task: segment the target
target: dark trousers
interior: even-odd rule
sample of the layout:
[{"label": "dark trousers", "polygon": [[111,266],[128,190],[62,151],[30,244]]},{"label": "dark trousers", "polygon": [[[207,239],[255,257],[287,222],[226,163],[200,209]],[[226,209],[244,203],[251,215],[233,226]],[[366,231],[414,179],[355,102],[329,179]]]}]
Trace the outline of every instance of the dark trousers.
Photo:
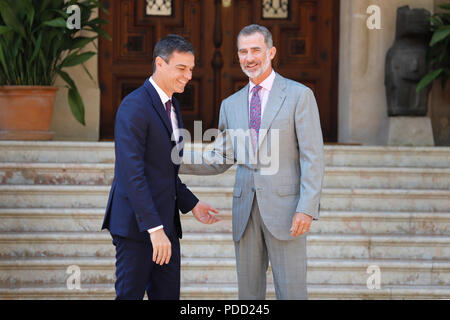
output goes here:
[{"label": "dark trousers", "polygon": [[180,246],[178,237],[174,236],[168,237],[172,245],[172,255],[169,264],[158,265],[152,261],[153,253],[153,249],[150,241],[146,242],[141,242],[113,235],[113,243],[116,249],[116,278],[115,287],[117,300],[142,300],[146,291],[149,300],[179,300],[180,296]]}]

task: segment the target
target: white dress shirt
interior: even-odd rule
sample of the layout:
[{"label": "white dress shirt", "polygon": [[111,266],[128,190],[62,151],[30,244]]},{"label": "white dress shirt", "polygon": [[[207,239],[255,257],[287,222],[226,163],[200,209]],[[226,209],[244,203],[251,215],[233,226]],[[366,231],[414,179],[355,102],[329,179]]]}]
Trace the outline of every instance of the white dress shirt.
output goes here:
[{"label": "white dress shirt", "polygon": [[[171,104],[172,108],[171,109],[171,123],[173,131],[175,137],[177,142],[179,141],[178,122],[175,110],[175,109],[172,102]],[[165,105],[167,101],[171,100],[171,97],[168,97],[166,93],[158,86],[151,76],[149,79],[150,82],[156,90],[163,104],[164,108],[166,107]],[[163,224],[154,228],[149,229],[148,232],[151,233],[155,231],[159,230],[163,228]]]},{"label": "white dress shirt", "polygon": [[[262,120],[263,114],[268,100],[269,94],[272,88],[275,78],[275,73],[273,69],[271,73],[262,83],[258,84],[262,87],[259,92],[259,96],[261,101],[261,122]],[[248,105],[250,106],[253,88],[256,86],[250,79],[249,84]],[[249,115],[249,120],[250,118],[250,107],[248,111]]]}]

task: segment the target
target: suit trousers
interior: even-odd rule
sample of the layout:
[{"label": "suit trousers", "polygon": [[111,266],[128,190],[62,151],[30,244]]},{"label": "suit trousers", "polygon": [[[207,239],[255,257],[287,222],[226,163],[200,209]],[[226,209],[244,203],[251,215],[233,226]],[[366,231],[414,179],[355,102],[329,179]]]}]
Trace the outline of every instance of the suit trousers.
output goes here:
[{"label": "suit trousers", "polygon": [[146,291],[149,300],[179,300],[180,294],[180,246],[178,236],[169,236],[172,248],[172,255],[169,263],[161,266],[152,261],[153,255],[153,249],[150,241],[145,242],[141,242],[115,235],[112,235],[113,239],[113,243],[116,249],[116,280],[115,284],[116,296],[116,300],[142,300]]},{"label": "suit trousers", "polygon": [[237,270],[239,299],[244,300],[264,300],[266,297],[266,275],[270,261],[274,282],[276,297],[280,300],[306,300],[308,296],[307,293],[307,265],[306,242],[306,234],[303,235],[293,240],[282,241],[274,237],[266,227],[261,217],[256,197],[254,197],[251,213],[246,228],[242,237],[239,241],[235,242],[235,250],[237,265]]}]

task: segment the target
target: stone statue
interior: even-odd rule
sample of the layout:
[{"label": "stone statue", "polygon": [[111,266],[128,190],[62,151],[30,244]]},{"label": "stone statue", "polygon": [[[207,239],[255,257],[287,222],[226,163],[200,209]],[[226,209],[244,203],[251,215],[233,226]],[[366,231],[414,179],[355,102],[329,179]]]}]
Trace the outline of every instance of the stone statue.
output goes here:
[{"label": "stone statue", "polygon": [[431,33],[429,27],[430,12],[424,9],[410,9],[408,5],[398,8],[397,15],[396,38],[394,44],[387,53],[385,69],[385,82],[389,116],[426,116],[427,112],[427,105],[430,88],[424,88],[420,93],[416,93],[416,88],[418,83],[428,72],[426,58],[428,45]]}]

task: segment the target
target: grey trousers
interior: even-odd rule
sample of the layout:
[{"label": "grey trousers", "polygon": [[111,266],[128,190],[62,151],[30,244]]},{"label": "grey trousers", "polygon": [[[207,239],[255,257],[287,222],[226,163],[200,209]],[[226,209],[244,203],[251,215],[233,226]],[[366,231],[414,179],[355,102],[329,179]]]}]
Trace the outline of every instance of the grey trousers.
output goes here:
[{"label": "grey trousers", "polygon": [[239,299],[244,300],[264,300],[266,297],[266,275],[270,260],[273,276],[277,300],[305,300],[308,298],[306,277],[307,271],[306,234],[293,240],[285,241],[279,240],[274,237],[265,226],[261,217],[257,201],[255,196],[250,217],[245,231],[241,239],[235,243],[235,250],[237,265],[237,270]]}]

